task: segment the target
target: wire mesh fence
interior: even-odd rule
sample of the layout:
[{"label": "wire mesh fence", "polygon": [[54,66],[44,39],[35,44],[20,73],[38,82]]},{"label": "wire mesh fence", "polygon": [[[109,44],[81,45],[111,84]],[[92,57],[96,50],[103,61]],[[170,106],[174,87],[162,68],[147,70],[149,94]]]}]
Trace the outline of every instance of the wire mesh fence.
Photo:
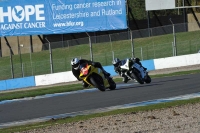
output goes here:
[{"label": "wire mesh fence", "polygon": [[181,55],[197,53],[200,49],[200,34],[199,27],[190,29],[190,27],[196,27],[197,23],[191,23],[189,24],[181,24],[169,25],[161,27],[152,28],[133,31],[128,30],[127,32],[111,34],[99,36],[91,36],[84,38],[77,39],[64,41],[60,42],[52,42],[44,44],[41,46],[35,46],[33,43],[33,53],[31,50],[30,46],[26,45],[27,46],[18,45],[11,47],[18,47],[18,53],[14,55],[6,56],[0,58],[0,80],[30,76],[53,73],[67,71],[71,70],[70,62],[72,58],[77,57],[100,62],[104,66],[111,65],[113,58],[116,57],[122,59],[134,56],[144,60],[176,56],[173,51],[177,51],[177,55]]}]

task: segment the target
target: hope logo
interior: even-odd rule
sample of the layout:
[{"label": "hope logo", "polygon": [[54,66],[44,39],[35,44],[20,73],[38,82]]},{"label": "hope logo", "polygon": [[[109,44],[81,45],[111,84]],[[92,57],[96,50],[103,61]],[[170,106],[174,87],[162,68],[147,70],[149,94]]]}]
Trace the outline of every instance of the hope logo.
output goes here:
[{"label": "hope logo", "polygon": [[16,6],[14,7],[8,6],[6,10],[6,7],[0,7],[0,22],[11,22],[15,21],[16,22],[20,22],[25,20],[26,21],[30,21],[30,19],[33,19],[33,21],[38,21],[45,20],[44,9],[44,5],[42,4],[38,4],[40,5],[25,5],[24,7],[20,6]]},{"label": "hope logo", "polygon": [[12,11],[12,16],[15,21],[19,22],[23,20],[25,16],[24,13],[24,9],[20,6],[15,6]]}]

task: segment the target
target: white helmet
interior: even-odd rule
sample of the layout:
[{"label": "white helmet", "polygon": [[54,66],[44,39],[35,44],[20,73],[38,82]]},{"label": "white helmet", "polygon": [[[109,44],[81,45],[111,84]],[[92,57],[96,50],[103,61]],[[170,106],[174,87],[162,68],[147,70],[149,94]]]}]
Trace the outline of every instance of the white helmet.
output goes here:
[{"label": "white helmet", "polygon": [[112,62],[113,65],[115,65],[119,63],[120,61],[120,59],[119,58],[115,58]]},{"label": "white helmet", "polygon": [[71,63],[72,67],[76,70],[78,70],[80,64],[80,60],[77,58],[73,58],[71,61]]}]

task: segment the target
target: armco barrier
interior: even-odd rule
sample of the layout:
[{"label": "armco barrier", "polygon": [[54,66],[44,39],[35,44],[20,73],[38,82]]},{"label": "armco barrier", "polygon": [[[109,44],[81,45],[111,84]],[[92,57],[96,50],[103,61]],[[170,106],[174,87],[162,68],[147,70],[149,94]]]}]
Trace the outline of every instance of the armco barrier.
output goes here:
[{"label": "armco barrier", "polygon": [[[22,88],[35,86],[48,85],[60,83],[75,81],[77,80],[73,75],[71,71],[67,71],[67,72],[56,73],[52,74],[39,75],[34,77],[28,77],[13,79],[4,80],[0,81],[0,91],[5,90]],[[200,64],[200,53],[196,53],[198,54],[183,55],[181,56],[162,58],[158,59],[141,61],[144,67],[146,67],[148,71],[156,70],[160,69],[177,67],[193,65]],[[118,74],[114,72],[114,67],[112,66],[104,66],[104,69],[110,73],[111,73],[111,76],[115,76]]]}]

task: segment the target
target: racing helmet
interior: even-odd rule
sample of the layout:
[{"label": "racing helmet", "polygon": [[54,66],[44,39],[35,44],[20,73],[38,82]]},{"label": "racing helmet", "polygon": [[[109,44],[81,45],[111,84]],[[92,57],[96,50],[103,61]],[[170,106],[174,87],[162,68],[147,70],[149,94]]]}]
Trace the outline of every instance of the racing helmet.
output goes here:
[{"label": "racing helmet", "polygon": [[71,63],[72,67],[76,70],[78,70],[78,69],[80,65],[80,60],[77,58],[73,58],[71,61]]},{"label": "racing helmet", "polygon": [[116,66],[120,63],[120,59],[119,58],[115,58],[112,62],[113,65]]}]

